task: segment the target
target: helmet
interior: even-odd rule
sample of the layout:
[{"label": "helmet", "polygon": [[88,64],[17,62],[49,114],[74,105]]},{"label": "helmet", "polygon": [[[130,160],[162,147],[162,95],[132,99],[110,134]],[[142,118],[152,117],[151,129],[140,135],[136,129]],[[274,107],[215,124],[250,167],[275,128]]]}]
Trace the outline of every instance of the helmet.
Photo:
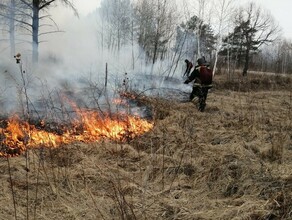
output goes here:
[{"label": "helmet", "polygon": [[197,61],[199,65],[201,65],[205,63],[206,63],[205,59],[202,57],[197,60]]}]

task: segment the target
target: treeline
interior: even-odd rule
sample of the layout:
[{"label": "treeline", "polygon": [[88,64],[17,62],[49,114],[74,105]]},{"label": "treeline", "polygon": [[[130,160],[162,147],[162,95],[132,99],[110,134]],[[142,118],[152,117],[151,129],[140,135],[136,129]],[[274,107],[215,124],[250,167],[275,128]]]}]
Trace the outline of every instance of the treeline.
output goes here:
[{"label": "treeline", "polygon": [[[54,22],[49,13],[50,9],[59,3],[61,3],[69,7],[77,14],[77,12],[71,0],[1,0],[0,5],[0,25],[2,32],[7,34],[0,38],[0,42],[5,40],[9,42],[10,50],[10,54],[12,57],[15,53],[16,45],[27,43],[27,35],[31,37],[31,41],[30,41],[32,48],[32,59],[33,63],[37,63],[39,56],[39,45],[41,41],[39,38],[48,34],[59,32],[58,25]],[[6,40],[6,35],[8,37]]]},{"label": "treeline", "polygon": [[130,44],[137,43],[146,55],[145,60],[153,64],[158,60],[163,60],[167,59],[171,61],[169,74],[173,74],[176,70],[177,64],[186,58],[194,60],[201,56],[205,56],[214,65],[217,70],[223,69],[231,73],[238,69],[242,70],[243,75],[247,74],[248,70],[267,72],[286,73],[292,73],[292,42],[281,37],[281,29],[270,13],[264,9],[252,3],[242,6],[236,6],[234,0],[227,0],[205,1],[199,0],[195,2],[194,6],[187,4],[179,11],[177,6],[174,1],[158,0],[139,0],[135,1],[125,0],[103,0],[100,8],[97,12],[102,20],[99,30],[100,42],[100,47],[115,51],[119,51],[122,46]]},{"label": "treeline", "polygon": [[283,73],[287,73],[291,74],[292,72],[292,40],[282,39],[281,38],[269,47],[264,48],[263,50],[259,52],[259,54],[252,57],[251,68],[252,69],[258,71],[266,72]]},{"label": "treeline", "polygon": [[[102,0],[100,7],[96,11],[98,28],[97,32],[99,49],[108,51],[117,54],[125,47],[133,49],[128,51],[133,60],[133,68],[135,68],[134,60],[144,54],[143,59],[146,63],[154,65],[157,61],[163,61],[167,60],[170,64],[168,75],[172,75],[176,72],[178,65],[186,58],[195,61],[199,56],[204,56],[209,60],[216,70],[232,73],[239,68],[245,76],[250,70],[266,72],[285,73],[292,73],[292,40],[281,37],[281,29],[271,14],[263,8],[251,3],[241,6],[236,5],[234,0],[209,0],[183,1],[179,3],[174,0]],[[38,38],[58,30],[59,29],[47,31],[47,21],[54,21],[50,16],[50,8],[61,2],[76,10],[71,0],[55,0],[51,1],[39,0],[3,0],[0,6],[1,25],[2,29],[9,36],[11,54],[15,53],[15,32],[20,31],[28,33],[31,37],[33,60],[37,62],[38,58],[38,45],[42,41]],[[135,54],[134,46],[139,45],[140,54]]]}]

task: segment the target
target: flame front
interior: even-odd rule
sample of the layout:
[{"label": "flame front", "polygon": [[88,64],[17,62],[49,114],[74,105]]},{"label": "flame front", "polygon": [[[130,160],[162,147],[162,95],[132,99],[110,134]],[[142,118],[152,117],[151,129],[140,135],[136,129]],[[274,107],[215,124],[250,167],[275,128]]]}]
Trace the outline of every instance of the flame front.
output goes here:
[{"label": "flame front", "polygon": [[133,116],[125,115],[113,118],[108,116],[101,117],[97,112],[90,112],[83,110],[76,110],[78,115],[79,120],[75,120],[70,128],[63,129],[61,135],[36,128],[37,127],[26,122],[22,122],[16,117],[12,117],[8,122],[6,128],[0,128],[0,156],[7,156],[18,155],[27,149],[31,148],[46,147],[54,148],[59,146],[62,144],[66,144],[78,141],[87,142],[87,143],[101,140],[105,138],[115,140],[122,141],[136,137],[152,129],[154,124],[146,120]]}]

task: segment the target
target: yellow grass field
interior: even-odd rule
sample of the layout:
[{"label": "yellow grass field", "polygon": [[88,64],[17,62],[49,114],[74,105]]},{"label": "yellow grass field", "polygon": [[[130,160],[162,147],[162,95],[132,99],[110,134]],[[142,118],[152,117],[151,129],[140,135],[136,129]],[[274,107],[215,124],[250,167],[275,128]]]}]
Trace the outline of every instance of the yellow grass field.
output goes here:
[{"label": "yellow grass field", "polygon": [[230,80],[224,75],[217,75],[215,79],[214,87],[209,94],[205,112],[199,112],[193,103],[180,101],[174,97],[165,98],[145,97],[137,97],[145,104],[151,107],[153,116],[154,128],[149,132],[126,143],[105,140],[98,143],[87,144],[79,142],[54,149],[36,149],[27,151],[24,155],[10,158],[0,157],[0,220],[21,219],[55,220],[140,219],[226,220],[230,219],[241,220],[292,219],[292,82],[291,77],[255,75]]}]

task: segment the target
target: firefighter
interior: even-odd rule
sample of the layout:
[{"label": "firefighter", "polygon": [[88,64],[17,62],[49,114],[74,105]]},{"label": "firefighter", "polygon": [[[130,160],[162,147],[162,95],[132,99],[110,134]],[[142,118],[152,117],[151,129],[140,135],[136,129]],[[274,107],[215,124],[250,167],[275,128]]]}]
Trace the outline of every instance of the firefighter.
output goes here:
[{"label": "firefighter", "polygon": [[191,74],[184,83],[187,84],[193,81],[194,81],[192,91],[190,95],[190,101],[198,102],[198,107],[199,111],[203,112],[205,108],[206,104],[206,101],[209,89],[212,88],[212,80],[213,76],[212,71],[209,66],[204,57],[197,59],[198,64],[195,68]]},{"label": "firefighter", "polygon": [[185,77],[189,77],[191,70],[193,67],[192,61],[191,63],[188,59],[185,59],[186,66],[186,70],[184,74],[182,75]]}]

